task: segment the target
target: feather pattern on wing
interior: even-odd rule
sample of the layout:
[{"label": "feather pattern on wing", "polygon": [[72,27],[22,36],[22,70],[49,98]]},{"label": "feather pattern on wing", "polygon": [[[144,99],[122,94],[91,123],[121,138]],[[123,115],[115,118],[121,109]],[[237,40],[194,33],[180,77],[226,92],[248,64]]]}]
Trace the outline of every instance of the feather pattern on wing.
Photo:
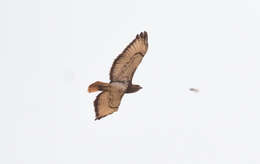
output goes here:
[{"label": "feather pattern on wing", "polygon": [[148,37],[147,32],[142,32],[142,33],[136,36],[136,37],[126,48],[115,60],[110,71],[110,80],[112,81],[131,82],[134,73],[136,69],[141,62],[148,49]]},{"label": "feather pattern on wing", "polygon": [[115,82],[110,84],[110,88],[108,91],[104,91],[98,95],[94,103],[96,115],[96,120],[98,120],[112,113],[117,111],[122,99],[123,95],[124,95],[127,88],[127,85],[120,83]]}]

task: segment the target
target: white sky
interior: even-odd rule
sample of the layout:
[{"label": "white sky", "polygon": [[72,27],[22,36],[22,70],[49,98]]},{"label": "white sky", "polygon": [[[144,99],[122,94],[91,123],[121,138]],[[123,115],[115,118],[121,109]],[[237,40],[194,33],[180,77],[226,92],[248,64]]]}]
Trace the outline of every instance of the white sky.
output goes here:
[{"label": "white sky", "polygon": [[[96,164],[140,164],[174,164],[255,164],[260,163],[260,100],[260,0],[184,0],[172,1],[130,0],[126,1],[116,0],[105,1],[71,0],[1,0],[0,5],[0,100],[0,164]],[[124,96],[119,111],[99,121],[95,121],[93,102],[97,93],[91,94],[86,93],[87,86],[97,80],[108,82],[110,66],[115,58],[134,38],[136,34],[145,30],[149,33],[149,50],[134,77],[134,82],[144,87],[140,92]],[[200,89],[199,93],[188,91],[191,87]]]}]

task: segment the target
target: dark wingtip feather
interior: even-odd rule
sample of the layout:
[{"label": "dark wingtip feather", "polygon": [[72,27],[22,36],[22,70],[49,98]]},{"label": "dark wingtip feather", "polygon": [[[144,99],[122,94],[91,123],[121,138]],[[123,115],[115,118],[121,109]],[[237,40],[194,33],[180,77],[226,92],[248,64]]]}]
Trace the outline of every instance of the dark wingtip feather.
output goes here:
[{"label": "dark wingtip feather", "polygon": [[96,115],[95,121],[99,120],[107,116],[108,115],[110,114],[108,114],[101,117],[97,117]]},{"label": "dark wingtip feather", "polygon": [[141,32],[140,35],[141,38],[145,37],[144,36],[143,32]]},{"label": "dark wingtip feather", "polygon": [[145,30],[143,33],[143,37],[142,37],[144,40],[146,45],[148,45],[148,34]]},{"label": "dark wingtip feather", "polygon": [[144,39],[147,43],[148,39],[148,33],[145,31],[140,33],[140,38]]},{"label": "dark wingtip feather", "polygon": [[147,39],[148,39],[148,34],[145,30],[144,32],[144,38]]},{"label": "dark wingtip feather", "polygon": [[148,35],[146,31],[142,32],[141,33],[136,35],[136,39],[142,38],[146,40],[148,39]]}]

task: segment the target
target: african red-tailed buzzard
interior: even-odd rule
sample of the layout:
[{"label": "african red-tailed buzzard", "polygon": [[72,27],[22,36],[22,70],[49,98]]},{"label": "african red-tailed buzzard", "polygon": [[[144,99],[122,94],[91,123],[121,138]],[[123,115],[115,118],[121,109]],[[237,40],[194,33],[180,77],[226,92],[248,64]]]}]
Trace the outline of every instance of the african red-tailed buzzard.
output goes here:
[{"label": "african red-tailed buzzard", "polygon": [[96,117],[96,121],[112,113],[117,111],[120,104],[122,98],[125,93],[133,93],[137,91],[142,88],[138,85],[132,84],[132,79],[136,69],[141,62],[147,51],[148,47],[148,37],[147,32],[143,32],[136,36],[136,37],[125,49],[115,60],[110,71],[110,83],[106,83],[98,81],[90,85],[88,89],[88,92],[102,91],[96,98],[94,102]]}]

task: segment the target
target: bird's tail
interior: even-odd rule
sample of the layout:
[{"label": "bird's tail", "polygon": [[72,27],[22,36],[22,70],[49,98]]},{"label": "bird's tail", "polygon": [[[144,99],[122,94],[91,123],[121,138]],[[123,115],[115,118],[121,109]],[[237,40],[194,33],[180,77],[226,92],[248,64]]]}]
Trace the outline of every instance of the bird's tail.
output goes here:
[{"label": "bird's tail", "polygon": [[96,82],[90,85],[89,84],[88,91],[89,93],[99,91],[107,90],[109,86],[109,83],[99,82],[101,81],[96,81]]}]

